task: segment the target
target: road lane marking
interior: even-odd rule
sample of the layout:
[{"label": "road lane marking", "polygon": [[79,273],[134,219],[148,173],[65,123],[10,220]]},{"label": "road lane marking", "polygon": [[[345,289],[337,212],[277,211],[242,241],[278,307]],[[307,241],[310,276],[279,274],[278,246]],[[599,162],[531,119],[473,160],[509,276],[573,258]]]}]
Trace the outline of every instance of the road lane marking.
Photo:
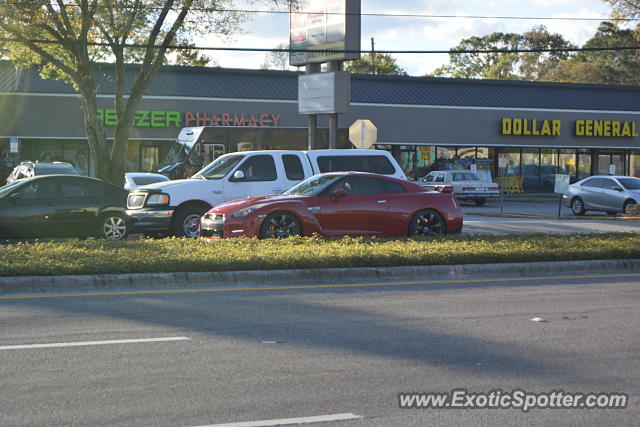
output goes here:
[{"label": "road lane marking", "polygon": [[352,413],[341,413],[343,414],[338,414],[319,416],[303,417],[297,418],[279,419],[256,421],[241,422],[207,425],[198,427],[263,427],[289,425],[305,424],[325,422],[346,421],[350,420],[363,419],[363,417]]},{"label": "road lane marking", "polygon": [[442,280],[402,282],[345,284],[309,285],[294,285],[224,288],[188,289],[162,290],[131,291],[87,293],[52,294],[40,295],[0,296],[0,300],[19,300],[65,298],[112,296],[131,296],[154,295],[181,294],[219,293],[230,292],[264,291],[285,290],[328,289],[378,287],[409,286],[444,285],[473,284],[536,281],[590,279],[629,278],[640,278],[640,273],[629,273],[627,274],[584,275],[541,277],[519,277],[491,279]]},{"label": "road lane marking", "polygon": [[165,342],[185,341],[191,339],[186,337],[163,337],[159,338],[147,338],[135,339],[113,340],[89,341],[76,342],[58,343],[30,344],[14,345],[0,346],[0,351],[16,350],[31,349],[52,348],[77,347],[88,346],[124,344],[148,343]]}]

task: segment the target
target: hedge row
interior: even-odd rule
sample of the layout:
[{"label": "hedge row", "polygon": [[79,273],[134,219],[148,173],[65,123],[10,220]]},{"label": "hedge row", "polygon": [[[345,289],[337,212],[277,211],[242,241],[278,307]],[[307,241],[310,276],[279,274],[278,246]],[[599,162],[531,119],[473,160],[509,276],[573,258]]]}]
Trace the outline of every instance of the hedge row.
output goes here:
[{"label": "hedge row", "polygon": [[218,240],[194,240],[182,238],[112,242],[101,240],[68,240],[60,242],[24,242],[0,246],[0,276],[170,272],[291,269],[425,265],[449,265],[454,264],[640,258],[640,233],[612,233],[608,234],[539,235],[471,237],[462,235],[435,239],[423,238],[386,239],[366,238],[325,239],[321,238],[292,238],[281,240],[232,239]]}]

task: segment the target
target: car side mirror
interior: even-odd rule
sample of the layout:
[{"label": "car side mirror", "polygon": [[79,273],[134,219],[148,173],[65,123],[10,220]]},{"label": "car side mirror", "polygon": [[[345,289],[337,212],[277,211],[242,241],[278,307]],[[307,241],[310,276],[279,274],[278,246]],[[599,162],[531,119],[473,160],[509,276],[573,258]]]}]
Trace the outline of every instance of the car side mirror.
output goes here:
[{"label": "car side mirror", "polygon": [[624,190],[621,188],[616,186],[616,187],[611,188],[615,191],[621,192]]},{"label": "car side mirror", "polygon": [[344,188],[340,188],[335,190],[331,193],[331,198],[334,199],[335,199],[347,196],[347,192]]},{"label": "car side mirror", "polygon": [[245,179],[245,175],[243,171],[242,170],[238,170],[234,172],[233,177],[233,181],[240,181]]}]

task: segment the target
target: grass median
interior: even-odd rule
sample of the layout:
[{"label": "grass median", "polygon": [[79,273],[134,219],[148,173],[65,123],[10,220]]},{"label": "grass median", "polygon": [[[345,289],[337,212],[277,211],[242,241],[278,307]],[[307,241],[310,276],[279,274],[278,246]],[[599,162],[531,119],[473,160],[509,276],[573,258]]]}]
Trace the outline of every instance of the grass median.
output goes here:
[{"label": "grass median", "polygon": [[322,238],[292,238],[280,240],[235,239],[215,240],[194,240],[182,238],[112,242],[101,240],[71,240],[52,242],[23,242],[1,246],[0,276],[57,275],[180,272],[207,272],[216,271],[405,266],[414,265],[448,265],[478,263],[495,263],[606,259],[627,259],[640,258],[640,233],[609,233],[605,234],[533,235],[471,237],[462,235],[441,238],[393,239],[357,238],[326,239]]}]

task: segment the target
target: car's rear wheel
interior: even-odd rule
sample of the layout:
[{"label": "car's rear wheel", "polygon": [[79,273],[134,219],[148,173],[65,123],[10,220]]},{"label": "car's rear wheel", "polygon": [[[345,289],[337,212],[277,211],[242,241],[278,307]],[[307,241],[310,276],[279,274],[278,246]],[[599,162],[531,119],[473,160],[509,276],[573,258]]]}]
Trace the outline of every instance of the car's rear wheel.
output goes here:
[{"label": "car's rear wheel", "polygon": [[636,202],[632,200],[627,200],[629,201],[626,201],[623,207],[624,214],[628,215],[634,213],[637,207],[638,206]]},{"label": "car's rear wheel", "polygon": [[111,214],[106,214],[101,217],[99,233],[100,237],[113,241],[125,240],[129,233],[129,228],[127,222],[121,214],[115,213],[109,213]]},{"label": "car's rear wheel", "polygon": [[197,238],[199,234],[201,217],[203,216],[207,209],[203,207],[191,206],[193,207],[185,207],[179,210],[175,215],[172,225],[172,234],[178,237]]},{"label": "car's rear wheel", "polygon": [[409,236],[440,236],[446,234],[446,225],[442,216],[436,211],[432,209],[425,209],[418,212],[411,221],[409,228]]},{"label": "car's rear wheel", "polygon": [[585,211],[585,208],[584,203],[582,199],[578,197],[576,197],[571,200],[570,204],[570,208],[573,214],[576,215],[581,216],[579,215],[584,215]]},{"label": "car's rear wheel", "polygon": [[285,238],[293,236],[298,236],[302,235],[302,228],[300,223],[294,215],[288,212],[275,212],[266,217],[261,226],[259,236],[261,239],[268,238]]},{"label": "car's rear wheel", "polygon": [[483,206],[485,204],[486,200],[485,198],[476,198],[474,201],[476,206]]}]

